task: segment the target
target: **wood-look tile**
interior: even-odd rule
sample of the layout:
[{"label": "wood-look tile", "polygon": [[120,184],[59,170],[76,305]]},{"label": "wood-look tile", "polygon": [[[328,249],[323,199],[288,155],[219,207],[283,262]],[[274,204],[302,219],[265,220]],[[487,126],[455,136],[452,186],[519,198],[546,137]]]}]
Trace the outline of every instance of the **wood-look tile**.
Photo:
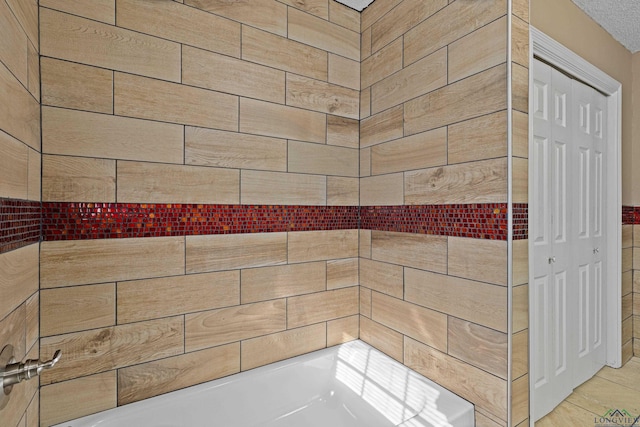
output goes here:
[{"label": "wood-look tile", "polygon": [[512,382],[511,395],[511,402],[512,410],[511,414],[512,424],[518,425],[529,417],[529,375],[525,375]]},{"label": "wood-look tile", "polygon": [[305,110],[293,107],[274,104],[252,99],[240,98],[240,132],[312,142],[326,143],[326,115],[318,112]]},{"label": "wood-look tile", "polygon": [[290,7],[288,14],[288,27],[287,38],[298,41],[317,48],[343,56],[356,61],[360,61],[360,37],[359,32],[349,30],[343,27]]},{"label": "wood-look tile", "polygon": [[466,321],[453,317],[449,317],[448,322],[448,348],[444,349],[440,348],[441,351],[447,351],[448,354],[464,362],[475,366],[503,379],[507,379],[508,361],[508,338],[507,334]]},{"label": "wood-look tile", "polygon": [[636,391],[640,391],[640,359],[636,357],[637,358],[632,359],[619,369],[611,368],[606,366],[599,371],[596,376],[607,380],[619,385],[632,389]]},{"label": "wood-look tile", "polygon": [[376,292],[372,292],[372,320],[412,338],[442,351],[447,351],[448,342],[447,331],[447,315],[395,298]]},{"label": "wood-look tile", "polygon": [[358,257],[358,230],[330,230],[328,231],[313,231],[289,233],[288,238],[288,263],[294,263]]},{"label": "wood-look tile", "polygon": [[521,19],[514,16],[512,19],[512,34],[511,38],[512,42],[512,60],[517,63],[525,67],[529,68],[529,24]]},{"label": "wood-look tile", "polygon": [[361,62],[368,58],[372,54],[371,47],[372,43],[371,42],[371,27],[361,32]]},{"label": "wood-look tile", "polygon": [[519,18],[528,23],[530,15],[529,14],[529,8],[530,8],[528,0],[514,0],[512,7],[514,15],[518,16]]},{"label": "wood-look tile", "polygon": [[[143,162],[118,161],[117,177],[118,187],[117,200],[122,203],[198,203],[221,204],[237,204],[240,199],[239,191],[240,175],[239,170],[183,165],[177,165]],[[210,185],[215,182],[215,186]]]},{"label": "wood-look tile", "polygon": [[447,266],[447,237],[422,234],[412,234],[396,232],[378,231],[372,231],[372,259],[384,262],[431,271],[445,273]]},{"label": "wood-look tile", "polygon": [[241,273],[241,303],[244,304],[323,291],[326,289],[327,277],[326,262],[312,262],[308,263],[278,266],[244,269]]},{"label": "wood-look tile", "polygon": [[183,137],[184,131],[183,126],[172,124],[67,109],[42,107],[43,153],[98,158],[120,159],[182,164],[184,147]]},{"label": "wood-look tile", "polygon": [[224,0],[185,0],[185,5],[189,5],[206,11],[216,15],[223,16],[227,18],[283,36],[287,36],[287,6],[271,0],[235,1],[231,2]]},{"label": "wood-look tile", "polygon": [[507,243],[504,241],[480,239],[475,239],[449,236],[448,239],[448,274],[454,276],[506,286],[507,284]]},{"label": "wood-look tile", "polygon": [[359,229],[359,257],[367,259],[371,259],[371,252],[372,230],[367,230]]},{"label": "wood-look tile", "polygon": [[[480,412],[477,409],[475,412],[475,422],[476,427],[506,427],[506,421],[497,421]],[[519,427],[527,427],[525,426],[516,426]]]},{"label": "wood-look tile", "polygon": [[640,225],[633,225],[633,246],[636,247],[640,247]]},{"label": "wood-look tile", "polygon": [[287,158],[288,162],[288,172],[334,176],[353,177],[358,177],[359,173],[359,153],[357,149],[322,144],[293,141],[289,141]]},{"label": "wood-look tile", "polygon": [[328,82],[356,90],[360,90],[360,62],[351,60],[335,54],[329,54],[328,61]]},{"label": "wood-look tile", "polygon": [[595,377],[578,387],[574,391],[566,400],[571,403],[594,413],[602,415],[611,409],[611,402],[615,403],[615,408],[623,408],[632,414],[640,414],[640,391],[626,387],[595,375]]},{"label": "wood-look tile", "polygon": [[326,332],[327,328],[325,323],[320,323],[314,325],[285,331],[243,341],[241,345],[241,370],[243,371],[320,349],[326,347]]},{"label": "wood-look tile", "polygon": [[513,123],[512,142],[512,149],[514,157],[528,158],[528,154],[529,122],[528,115],[519,111],[512,110]]},{"label": "wood-look tile", "polygon": [[468,120],[448,126],[448,163],[451,164],[468,162],[499,157],[505,157],[507,154],[507,116],[506,111],[500,111],[495,113]]},{"label": "wood-look tile", "polygon": [[36,200],[41,199],[41,181],[42,183],[41,175],[42,155],[38,152],[32,149],[29,149],[28,154],[28,188],[27,199],[32,200]]},{"label": "wood-look tile", "polygon": [[43,57],[41,61],[42,73],[42,105],[48,105],[109,114],[113,113],[113,71],[80,64]]},{"label": "wood-look tile", "polygon": [[333,320],[327,322],[327,345],[328,347],[337,345],[354,340],[359,338],[359,315],[355,315],[339,319]]},{"label": "wood-look tile", "polygon": [[623,248],[633,247],[633,236],[634,226],[632,225],[627,225],[623,224],[621,228],[622,235],[621,246]]},{"label": "wood-look tile", "polygon": [[182,83],[236,95],[284,104],[285,100],[285,72],[261,65],[187,46],[183,46],[182,53]]},{"label": "wood-look tile", "polygon": [[324,19],[329,20],[329,0],[277,0],[290,6],[309,13]]},{"label": "wood-look tile", "polygon": [[622,297],[621,310],[621,315],[622,319],[625,319],[629,317],[633,314],[633,294],[627,294]]},{"label": "wood-look tile", "polygon": [[[314,175],[274,172],[243,170],[241,173],[240,192],[242,204],[261,204],[274,205],[278,204],[303,205],[326,205],[326,175]],[[269,191],[265,191],[268,187]]]},{"label": "wood-look tile", "polygon": [[32,43],[30,41],[28,44],[27,68],[27,87],[29,91],[33,96],[36,100],[40,101],[40,58],[39,53]]},{"label": "wood-look tile", "polygon": [[529,337],[528,330],[524,330],[512,335],[512,378],[518,378],[527,373],[529,369]]},{"label": "wood-look tile", "polygon": [[4,41],[0,45],[0,60],[22,84],[25,88],[28,83],[28,48],[29,40],[20,23],[15,16],[6,2],[0,3],[0,39]]},{"label": "wood-look tile", "polygon": [[327,290],[337,289],[359,285],[359,262],[358,258],[351,258],[349,259],[329,260],[326,265],[327,283]]},{"label": "wood-look tile", "polygon": [[251,304],[247,304],[215,310],[185,315],[185,348],[187,352],[234,342],[251,338],[275,333],[286,329],[286,320],[287,312],[285,299],[279,299]]},{"label": "wood-look tile", "polygon": [[38,101],[35,100],[28,91],[0,61],[0,99],[7,100],[11,100],[11,102],[4,102],[0,103],[0,129],[26,144],[35,150],[40,151],[40,110]]},{"label": "wood-look tile", "polygon": [[219,378],[239,372],[240,368],[240,343],[235,343],[195,352],[125,368],[118,371],[118,405],[123,405]]},{"label": "wood-look tile", "polygon": [[41,341],[41,353],[46,354],[51,354],[59,348],[65,356],[58,363],[55,370],[44,371],[41,376],[41,384],[45,385],[141,363],[181,354],[184,350],[184,320],[182,316],[168,318],[68,334],[44,338]]},{"label": "wood-look tile", "polygon": [[447,163],[447,127],[437,129],[417,134],[411,136],[380,144],[371,148],[371,174],[376,175],[406,171],[414,169],[420,169],[448,164]]},{"label": "wood-look tile", "polygon": [[528,159],[516,158],[512,158],[512,203],[518,203],[525,204],[529,202],[528,191],[529,186],[528,177],[528,165],[529,167]]},{"label": "wood-look tile", "polygon": [[361,87],[364,89],[402,69],[403,68],[402,49],[402,40],[398,39],[362,61],[361,68]]},{"label": "wood-look tile", "polygon": [[360,149],[360,177],[362,178],[366,177],[371,176],[371,148],[366,148]]},{"label": "wood-look tile", "polygon": [[372,293],[371,289],[360,287],[359,306],[360,311],[360,315],[364,316],[370,319],[372,314],[371,309],[372,311]]},{"label": "wood-look tile", "polygon": [[29,349],[39,344],[40,330],[40,293],[38,292],[27,299],[25,303],[25,348]]},{"label": "wood-look tile", "polygon": [[42,289],[41,294],[41,325],[40,332],[41,336],[57,335],[89,329],[101,328],[115,325],[116,313],[116,290],[114,282],[96,285],[69,287],[53,289]]},{"label": "wood-look tile", "polygon": [[117,115],[203,127],[234,131],[238,131],[238,97],[230,95],[194,87],[121,73],[116,73],[114,77],[114,110]]},{"label": "wood-look tile", "polygon": [[116,160],[50,155],[44,155],[42,161],[42,201],[65,201],[72,202],[80,200],[87,202],[115,202],[116,186]]},{"label": "wood-look tile", "polygon": [[621,282],[621,295],[626,295],[632,292],[633,291],[632,286],[633,288],[633,270],[628,270],[630,271],[622,272],[621,277],[622,275]]},{"label": "wood-look tile", "polygon": [[405,268],[405,300],[484,326],[503,332],[507,332],[507,288],[499,286],[487,284],[411,268]]},{"label": "wood-look tile", "polygon": [[359,290],[357,286],[293,297],[287,298],[287,329],[291,329],[354,315],[359,313]]},{"label": "wood-look tile", "polygon": [[404,109],[405,134],[409,135],[470,119],[476,117],[498,111],[506,108],[506,69],[505,65],[500,65],[419,97],[407,102]]},{"label": "wood-look tile", "polygon": [[23,30],[26,34],[34,48],[37,52],[39,45],[38,22],[38,0],[7,0],[7,3]]},{"label": "wood-look tile", "polygon": [[505,158],[488,160],[405,172],[405,186],[404,190],[405,204],[443,204],[476,203],[498,203],[507,201],[507,162]]},{"label": "wood-look tile", "polygon": [[375,22],[381,18],[402,1],[403,0],[377,0],[368,7],[363,10],[361,14],[361,28],[365,29],[371,26]]},{"label": "wood-look tile", "polygon": [[403,266],[375,261],[362,258],[360,261],[360,286],[366,287],[381,293],[392,296],[396,298],[403,298],[404,291],[403,274]]},{"label": "wood-look tile", "polygon": [[33,397],[27,408],[26,414],[26,427],[39,427],[40,417],[40,394],[36,393]]},{"label": "wood-look tile", "polygon": [[48,288],[115,281],[157,277],[184,274],[184,237],[155,237],[153,238],[135,238],[64,241],[47,241],[41,243],[40,271],[41,277],[41,288]]},{"label": "wood-look tile", "polygon": [[359,178],[351,178],[328,176],[327,179],[327,206],[359,206]]},{"label": "wood-look tile", "polygon": [[257,233],[253,234],[236,234],[224,235],[186,236],[186,273],[193,273],[265,266],[283,264],[287,263],[287,233]]},{"label": "wood-look tile", "polygon": [[358,33],[360,32],[360,14],[357,10],[353,9],[335,1],[329,1],[329,21]]},{"label": "wood-look tile", "polygon": [[390,109],[371,116],[361,121],[360,126],[360,144],[361,148],[368,147],[379,143],[388,141],[399,138],[403,136],[403,106],[399,105]]},{"label": "wood-look tile", "polygon": [[0,157],[0,193],[3,197],[10,198],[23,199],[28,199],[29,169],[29,149],[26,145],[14,138],[4,132],[0,132],[0,152],[3,154]]},{"label": "wood-look tile", "polygon": [[448,46],[448,76],[449,84],[505,62],[507,58],[507,18],[503,17],[455,41]]},{"label": "wood-look tile", "polygon": [[529,316],[528,285],[523,285],[513,287],[513,294],[512,298],[513,302],[513,333],[518,332],[528,328]]},{"label": "wood-look tile", "polygon": [[[3,346],[11,344],[14,348],[14,357],[18,360],[23,360],[27,354],[25,338],[26,316],[26,305],[24,300],[21,301],[12,309],[3,301],[2,311],[8,313],[0,321],[0,338],[3,342]],[[13,404],[12,411],[18,408],[18,405]],[[19,411],[24,413],[24,407]]]},{"label": "wood-look tile", "polygon": [[283,139],[202,128],[187,126],[185,130],[185,164],[226,168],[280,171],[284,172],[287,168],[287,141]]},{"label": "wood-look tile", "polygon": [[405,0],[372,25],[372,50],[375,52],[392,41],[400,37],[416,25],[429,17],[447,5],[447,0],[435,0],[426,2],[421,0]]},{"label": "wood-look tile", "polygon": [[41,403],[40,410],[40,425],[48,426],[113,408],[117,407],[117,376],[115,370],[83,377],[40,387],[40,399]]},{"label": "wood-look tile", "polygon": [[389,328],[366,317],[361,316],[360,321],[360,339],[398,361],[402,363],[404,359],[403,338],[402,334]]},{"label": "wood-look tile", "polygon": [[535,422],[536,427],[565,427],[571,425],[591,425],[596,417],[603,414],[596,414],[566,401],[564,401],[549,414]]},{"label": "wood-look tile", "polygon": [[[640,265],[640,260],[635,262],[634,263],[633,248],[623,248],[621,251],[621,271],[628,271],[633,269],[634,265]],[[635,271],[634,274],[634,281],[636,280],[635,277]],[[636,251],[636,253],[638,252],[640,251]]]},{"label": "wood-look tile", "polygon": [[6,253],[0,254],[0,269],[3,273],[0,277],[0,319],[4,318],[10,313],[18,307],[38,289],[38,268],[39,248],[37,244],[32,244]]},{"label": "wood-look tile", "polygon": [[450,4],[435,15],[428,18],[407,32],[404,36],[404,62],[405,66],[443,47],[506,14],[507,10],[507,0],[491,0],[479,2],[457,1]]},{"label": "wood-look tile", "polygon": [[[506,381],[448,355],[409,338],[405,338],[405,365],[415,370],[462,397],[472,402],[475,406],[487,411],[503,419],[507,417],[507,386]],[[462,382],[460,378],[466,378]]]},{"label": "wood-look tile", "polygon": [[517,286],[528,282],[529,278],[529,256],[528,239],[513,240],[513,258],[512,262],[513,280],[513,284]]},{"label": "wood-look tile", "polygon": [[41,9],[40,17],[41,39],[41,54],[47,56],[95,66],[129,72],[176,82],[180,82],[180,44],[121,28],[47,9]]},{"label": "wood-look tile", "polygon": [[327,115],[327,144],[351,148],[359,148],[359,121],[352,119],[331,115]]},{"label": "wood-look tile", "polygon": [[360,101],[360,118],[363,119],[369,117],[371,113],[371,91],[370,87],[365,89],[361,90]]},{"label": "wood-look tile", "polygon": [[146,320],[220,308],[240,304],[240,275],[238,271],[224,271],[211,273],[182,275],[169,277],[120,282],[117,286],[117,318],[119,324],[130,323]]},{"label": "wood-look tile", "polygon": [[115,8],[116,0],[93,0],[89,3],[84,0],[39,0],[40,6],[46,7],[90,19],[103,22],[109,24],[115,25]]},{"label": "wood-look tile", "polygon": [[328,52],[293,40],[246,26],[242,26],[242,59],[276,68],[282,70],[326,81],[328,76]]},{"label": "wood-look tile", "polygon": [[359,91],[297,75],[288,73],[286,81],[286,105],[324,113],[355,119],[359,119]]}]

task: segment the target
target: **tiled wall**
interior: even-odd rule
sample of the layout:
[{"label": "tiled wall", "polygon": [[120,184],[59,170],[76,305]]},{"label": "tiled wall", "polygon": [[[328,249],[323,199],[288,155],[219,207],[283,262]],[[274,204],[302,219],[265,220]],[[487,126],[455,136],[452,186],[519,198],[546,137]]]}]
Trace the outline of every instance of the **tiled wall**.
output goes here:
[{"label": "tiled wall", "polygon": [[624,364],[633,356],[640,356],[640,207],[623,206],[622,245],[622,335],[623,348],[622,352]]},{"label": "tiled wall", "polygon": [[[0,349],[9,343],[14,347],[16,359],[37,358],[39,354],[38,274],[40,206],[40,157],[39,66],[38,9],[36,0],[2,0],[0,4]],[[0,424],[9,427],[33,427],[38,425],[39,400],[37,379],[14,386],[7,405],[0,414]]]},{"label": "tiled wall", "polygon": [[[453,212],[462,205],[480,215],[479,207],[507,205],[508,115],[513,114],[513,160],[514,176],[513,203],[527,203],[528,1],[515,1],[511,18],[505,0],[475,2],[377,0],[362,13],[361,116],[360,152],[362,229],[360,234],[360,337],[475,404],[477,424],[481,426],[506,426],[508,421],[508,381],[513,381],[511,396],[511,426],[526,422],[528,415],[527,254],[526,232],[517,235],[513,243],[514,263],[513,283],[514,313],[512,328],[513,368],[508,373],[508,316],[507,239],[494,239],[475,223],[463,236],[447,232],[446,219],[424,234],[408,221],[389,229],[379,218],[372,227],[365,226],[367,212],[376,215],[381,204],[389,212]],[[513,70],[513,111],[508,111],[507,66]],[[511,21],[513,63],[507,63],[508,36],[507,27]]]},{"label": "tiled wall", "polygon": [[[44,238],[41,251],[41,350],[45,355],[61,347],[64,355],[58,366],[41,377],[41,425],[46,425],[142,399],[358,337],[358,240],[357,221],[359,161],[360,14],[328,0],[307,2],[266,0],[243,2],[208,0],[105,0],[86,2],[41,0],[43,159]],[[45,221],[55,217],[53,229]]]}]

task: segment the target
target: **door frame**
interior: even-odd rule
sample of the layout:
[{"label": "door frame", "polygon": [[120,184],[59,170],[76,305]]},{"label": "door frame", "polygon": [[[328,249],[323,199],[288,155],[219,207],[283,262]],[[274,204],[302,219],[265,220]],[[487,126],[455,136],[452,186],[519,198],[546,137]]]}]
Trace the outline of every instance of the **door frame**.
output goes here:
[{"label": "door frame", "polygon": [[[533,70],[534,56],[590,85],[607,96],[607,135],[609,143],[606,155],[607,182],[605,202],[607,217],[606,226],[607,240],[606,285],[606,308],[607,314],[605,335],[607,339],[606,346],[606,365],[616,368],[620,367],[622,362],[621,266],[621,248],[622,212],[621,179],[622,85],[614,79],[561,44],[530,25],[530,65],[529,70]],[[534,353],[529,345],[529,400],[530,408],[534,407],[533,389],[534,367],[533,359]],[[529,75],[529,112],[533,111],[533,71]],[[529,119],[529,159],[532,159],[533,122],[531,113]],[[529,337],[533,335],[533,310],[529,310]],[[532,194],[530,186],[533,181],[533,168],[529,166],[529,194]],[[529,265],[533,265],[533,249],[529,239]],[[534,271],[529,268],[529,284],[533,283]],[[529,285],[529,301],[532,300],[532,287]],[[534,427],[534,421],[530,415],[530,426]],[[529,206],[533,202],[530,195]]]}]

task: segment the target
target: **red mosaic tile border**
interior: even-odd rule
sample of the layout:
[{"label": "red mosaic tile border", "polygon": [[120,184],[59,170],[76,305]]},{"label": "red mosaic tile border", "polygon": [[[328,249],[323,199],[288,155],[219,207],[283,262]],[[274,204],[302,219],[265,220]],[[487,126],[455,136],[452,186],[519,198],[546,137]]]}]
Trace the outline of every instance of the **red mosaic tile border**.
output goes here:
[{"label": "red mosaic tile border", "polygon": [[622,225],[640,225],[640,207],[626,206],[622,206]]},{"label": "red mosaic tile border", "polygon": [[40,202],[12,199],[0,199],[0,253],[7,252],[30,244],[39,242],[41,234],[40,223],[41,225],[41,207]]}]

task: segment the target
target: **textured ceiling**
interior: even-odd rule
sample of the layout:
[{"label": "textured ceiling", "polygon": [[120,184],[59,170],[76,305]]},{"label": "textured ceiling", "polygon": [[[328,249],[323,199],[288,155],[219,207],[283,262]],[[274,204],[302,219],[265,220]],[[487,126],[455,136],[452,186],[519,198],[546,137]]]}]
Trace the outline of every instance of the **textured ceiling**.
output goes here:
[{"label": "textured ceiling", "polygon": [[[640,0],[572,0],[575,4],[583,10],[619,42],[633,53],[640,51]],[[361,11],[369,5],[374,0],[336,0],[356,10]]]}]

